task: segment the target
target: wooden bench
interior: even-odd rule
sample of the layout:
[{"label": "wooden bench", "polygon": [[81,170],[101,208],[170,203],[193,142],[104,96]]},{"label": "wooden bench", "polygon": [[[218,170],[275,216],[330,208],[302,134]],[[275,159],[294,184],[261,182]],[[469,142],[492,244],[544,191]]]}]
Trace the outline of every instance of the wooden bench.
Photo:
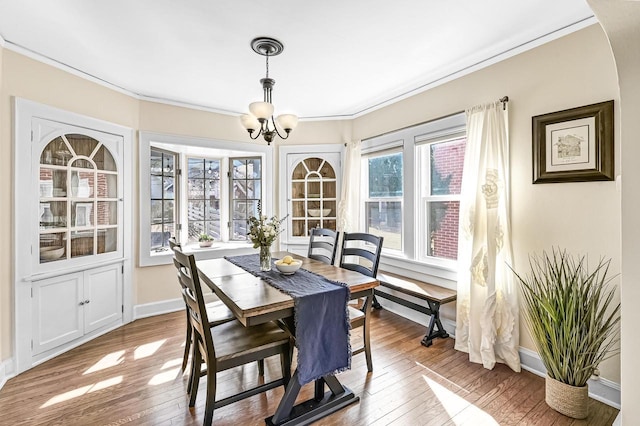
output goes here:
[{"label": "wooden bench", "polygon": [[382,307],[376,299],[376,296],[388,299],[394,302],[422,313],[426,314],[430,317],[427,333],[420,343],[427,347],[431,345],[434,338],[440,337],[444,338],[449,337],[440,320],[439,311],[441,305],[450,302],[455,301],[457,297],[457,292],[453,290],[395,274],[384,272],[377,275],[380,285],[400,293],[406,294],[425,301],[427,306],[422,305],[376,289],[373,301],[373,307],[380,310]]}]

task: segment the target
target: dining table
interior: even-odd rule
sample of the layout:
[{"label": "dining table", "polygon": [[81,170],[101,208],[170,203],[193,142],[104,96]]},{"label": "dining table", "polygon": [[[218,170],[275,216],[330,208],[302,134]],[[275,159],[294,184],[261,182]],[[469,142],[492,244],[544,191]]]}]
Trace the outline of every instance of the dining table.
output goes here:
[{"label": "dining table", "polygon": [[[198,260],[197,265],[200,278],[233,313],[242,324],[247,327],[271,321],[275,321],[288,331],[295,340],[294,299],[258,276],[253,275],[225,258]],[[299,370],[296,368],[273,415],[265,419],[266,425],[305,425],[316,421],[349,405],[359,401],[359,397],[339,381],[335,374],[329,374],[314,380],[314,395],[311,399],[295,404],[302,386],[297,379]],[[301,268],[312,273],[348,287],[351,299],[373,297],[374,288],[380,284],[376,279],[360,273],[284,251],[272,252],[273,259],[281,259],[288,255],[302,262]],[[368,327],[369,315],[365,313],[365,327]]]}]

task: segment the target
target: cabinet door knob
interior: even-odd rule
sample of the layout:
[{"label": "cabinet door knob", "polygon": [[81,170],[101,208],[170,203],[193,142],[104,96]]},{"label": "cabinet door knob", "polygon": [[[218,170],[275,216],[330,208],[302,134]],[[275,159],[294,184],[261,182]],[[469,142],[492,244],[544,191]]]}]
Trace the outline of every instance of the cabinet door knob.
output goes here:
[{"label": "cabinet door knob", "polygon": [[89,304],[90,302],[90,300],[85,300],[84,302],[85,304]]},{"label": "cabinet door knob", "polygon": [[78,304],[81,306],[82,306],[86,303],[83,301],[82,301]]}]

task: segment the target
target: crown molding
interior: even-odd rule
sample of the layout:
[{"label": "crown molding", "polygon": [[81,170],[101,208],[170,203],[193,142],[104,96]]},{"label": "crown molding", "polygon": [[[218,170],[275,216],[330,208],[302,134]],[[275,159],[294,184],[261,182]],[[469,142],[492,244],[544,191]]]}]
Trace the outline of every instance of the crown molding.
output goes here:
[{"label": "crown molding", "polygon": [[522,44],[495,55],[489,58],[463,68],[447,75],[441,76],[423,83],[416,88],[369,107],[364,108],[350,116],[351,119],[357,118],[363,116],[372,112],[439,86],[477,71],[525,52],[595,24],[599,23],[596,17],[593,15],[581,20]]},{"label": "crown molding", "polygon": [[[417,87],[370,106],[364,107],[356,112],[343,114],[300,117],[300,121],[328,121],[351,120],[358,118],[403,100],[467,75],[572,33],[598,23],[597,18],[593,15],[495,55],[490,58],[468,66],[446,75],[436,77],[422,83]],[[132,91],[82,71],[69,65],[45,56],[26,48],[5,40],[0,35],[0,47],[5,47],[10,50],[92,82],[139,100],[168,105],[231,116],[241,116],[241,112],[222,109],[181,101],[144,95]]]}]

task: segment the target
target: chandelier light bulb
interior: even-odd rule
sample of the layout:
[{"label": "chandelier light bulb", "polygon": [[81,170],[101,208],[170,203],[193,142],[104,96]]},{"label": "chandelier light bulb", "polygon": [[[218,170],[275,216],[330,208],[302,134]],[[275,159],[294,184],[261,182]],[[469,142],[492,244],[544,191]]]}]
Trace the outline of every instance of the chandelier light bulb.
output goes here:
[{"label": "chandelier light bulb", "polygon": [[267,102],[254,102],[249,105],[249,109],[252,115],[260,121],[264,120],[268,120],[273,114],[274,108],[272,104]]},{"label": "chandelier light bulb", "polygon": [[289,132],[295,129],[298,123],[298,116],[291,114],[285,114],[278,116],[276,120],[280,127],[286,131]]}]

